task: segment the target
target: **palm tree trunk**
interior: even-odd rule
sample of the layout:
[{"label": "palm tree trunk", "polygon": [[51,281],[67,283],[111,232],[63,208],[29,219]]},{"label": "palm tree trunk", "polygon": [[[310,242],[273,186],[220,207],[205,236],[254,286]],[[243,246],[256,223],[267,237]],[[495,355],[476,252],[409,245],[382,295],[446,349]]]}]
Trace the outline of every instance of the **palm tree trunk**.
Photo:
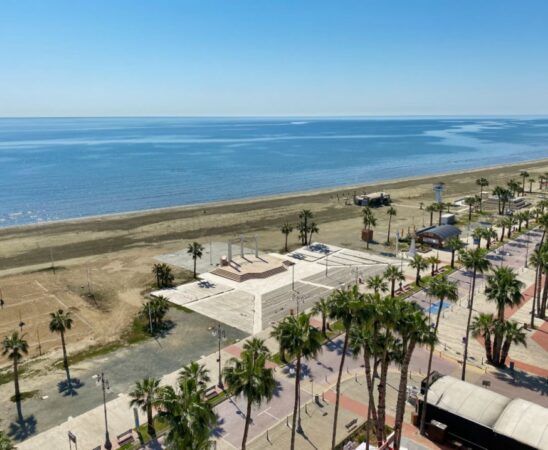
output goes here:
[{"label": "palm tree trunk", "polygon": [[326,314],[324,313],[322,313],[322,333],[325,337],[326,335],[327,328],[326,323]]},{"label": "palm tree trunk", "polygon": [[420,284],[420,268],[417,268],[416,277],[416,285],[419,286]]},{"label": "palm tree trunk", "polygon": [[379,397],[378,395],[377,418],[377,438],[378,442],[382,442],[384,439],[384,430],[386,415],[386,387],[388,368],[389,363],[386,351],[381,364],[381,371],[379,384],[378,389]]},{"label": "palm tree trunk", "polygon": [[395,435],[394,448],[399,450],[400,444],[403,424],[405,409],[405,403],[407,392],[407,387],[409,366],[416,343],[416,341],[412,339],[409,343],[401,368],[400,375],[400,380],[396,407],[395,428]]},{"label": "palm tree trunk", "polygon": [[509,351],[511,343],[507,340],[506,340],[503,345],[502,349],[501,358],[501,365],[504,365],[508,356]]},{"label": "palm tree trunk", "polygon": [[148,429],[149,435],[153,436],[155,435],[155,431],[153,422],[152,405],[150,402],[147,406],[147,419]]},{"label": "palm tree trunk", "polygon": [[285,252],[288,252],[288,234],[285,234]]},{"label": "palm tree trunk", "polygon": [[391,217],[393,216],[389,216],[389,220],[387,236],[387,242],[389,245],[390,241],[390,237],[391,221]]},{"label": "palm tree trunk", "polygon": [[338,417],[340,398],[340,387],[345,360],[347,348],[348,347],[349,329],[345,329],[345,335],[343,345],[342,353],[339,370],[336,386],[336,401],[335,405],[333,425],[332,440],[332,450],[335,450],[336,444],[336,436]]},{"label": "palm tree trunk", "polygon": [[472,212],[472,204],[470,204],[469,207],[468,222],[472,221],[471,220]]},{"label": "palm tree trunk", "polygon": [[540,318],[545,319],[546,317],[546,308],[548,300],[548,276],[545,276],[544,287],[542,297],[542,301],[540,306],[539,315]]},{"label": "palm tree trunk", "polygon": [[463,360],[462,372],[461,377],[462,381],[465,381],[466,367],[467,360],[468,354],[468,348],[469,340],[470,326],[473,308],[474,292],[475,288],[476,276],[476,271],[474,268],[471,290],[469,309],[469,312],[467,322],[464,351]]},{"label": "palm tree trunk", "polygon": [[68,359],[66,348],[66,345],[64,336],[64,332],[60,332],[61,337],[63,356],[63,363],[66,374],[68,386],[70,390],[71,388],[71,380],[69,368]]},{"label": "palm tree trunk", "polygon": [[15,397],[15,402],[19,402],[21,396],[20,393],[19,379],[18,368],[18,363],[16,357],[13,361],[14,377]]},{"label": "palm tree trunk", "polygon": [[369,354],[364,351],[364,364],[365,370],[366,382],[368,393],[369,400],[368,403],[368,410],[370,410],[372,418],[376,423],[377,419],[377,415],[374,400],[374,379],[372,375],[370,362],[369,358]]},{"label": "palm tree trunk", "polygon": [[451,250],[451,267],[453,270],[454,266],[455,254],[455,250]]},{"label": "palm tree trunk", "polygon": [[484,344],[486,353],[486,357],[488,361],[489,362],[493,363],[493,357],[491,343],[490,335],[491,334],[487,333],[484,336]]},{"label": "palm tree trunk", "polygon": [[531,308],[531,319],[530,324],[531,330],[535,328],[534,320],[535,316],[535,308],[537,293],[538,285],[538,281],[540,269],[540,265],[538,265],[536,269],[534,286],[533,297],[531,300],[532,305]]},{"label": "palm tree trunk", "polygon": [[292,422],[290,450],[295,450],[295,437],[297,420],[298,408],[299,397],[300,391],[300,383],[301,361],[301,356],[299,355],[296,361],[296,376],[295,385],[294,402]]},{"label": "palm tree trunk", "polygon": [[[428,364],[427,369],[427,382],[425,387],[425,391],[422,409],[421,415],[420,428],[420,432],[423,436],[425,432],[426,413],[429,388],[433,355],[434,349],[434,343],[432,343],[430,347],[430,351]],[[435,326],[434,331],[434,337],[437,337],[437,333],[441,314],[443,307],[443,298],[441,298],[439,308],[437,313]]]},{"label": "palm tree trunk", "polygon": [[433,211],[431,211],[430,214],[430,226],[434,225],[433,224]]},{"label": "palm tree trunk", "polygon": [[395,295],[395,282],[396,282],[395,278],[391,280],[391,297],[393,298]]},{"label": "palm tree trunk", "polygon": [[501,244],[504,240],[505,232],[505,228],[503,225],[502,227],[500,240]]},{"label": "palm tree trunk", "polygon": [[194,266],[193,275],[195,279],[196,277],[196,268],[197,262],[196,257],[192,258],[194,259],[193,264],[194,262]]},{"label": "palm tree trunk", "polygon": [[244,450],[246,449],[246,442],[247,442],[249,426],[251,421],[250,419],[251,417],[251,411],[252,403],[250,399],[248,399],[247,404],[246,413],[246,417],[243,436],[241,449]]}]

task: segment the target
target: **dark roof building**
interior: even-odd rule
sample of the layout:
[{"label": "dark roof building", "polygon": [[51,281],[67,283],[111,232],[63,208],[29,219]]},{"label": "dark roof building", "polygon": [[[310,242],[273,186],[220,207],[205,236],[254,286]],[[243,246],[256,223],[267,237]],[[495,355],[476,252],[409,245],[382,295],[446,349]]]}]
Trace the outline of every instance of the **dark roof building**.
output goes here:
[{"label": "dark roof building", "polygon": [[451,225],[442,225],[440,226],[433,226],[422,229],[417,232],[417,237],[419,242],[424,243],[436,248],[441,248],[445,246],[447,240],[453,237],[461,235],[461,230],[455,226]]}]

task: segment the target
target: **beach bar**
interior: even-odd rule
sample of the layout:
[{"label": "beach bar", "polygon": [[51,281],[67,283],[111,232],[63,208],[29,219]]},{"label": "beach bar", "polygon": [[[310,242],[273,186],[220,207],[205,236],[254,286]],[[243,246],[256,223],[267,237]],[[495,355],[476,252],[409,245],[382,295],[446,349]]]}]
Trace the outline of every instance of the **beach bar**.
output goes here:
[{"label": "beach bar", "polygon": [[391,204],[391,200],[390,195],[384,192],[376,192],[368,194],[358,195],[354,197],[354,203],[359,206],[378,207]]},{"label": "beach bar", "polygon": [[423,243],[435,248],[441,248],[445,247],[447,240],[454,236],[458,236],[461,234],[461,230],[455,226],[451,225],[442,225],[440,226],[433,226],[422,229],[417,231],[417,238],[420,243]]}]

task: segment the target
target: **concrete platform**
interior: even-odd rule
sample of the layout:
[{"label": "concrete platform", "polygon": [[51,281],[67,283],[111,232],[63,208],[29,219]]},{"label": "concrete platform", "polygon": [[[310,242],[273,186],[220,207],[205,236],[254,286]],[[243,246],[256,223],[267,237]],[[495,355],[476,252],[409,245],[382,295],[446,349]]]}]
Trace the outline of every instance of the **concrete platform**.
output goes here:
[{"label": "concrete platform", "polygon": [[275,256],[261,254],[258,256],[252,255],[236,256],[225,266],[220,266],[210,272],[216,275],[241,283],[241,282],[253,279],[265,279],[279,273],[285,272],[291,263]]},{"label": "concrete platform", "polygon": [[182,306],[209,297],[233,290],[231,287],[212,282],[205,280],[200,281],[178,286],[174,288],[158,290],[151,293],[154,296],[163,296],[173,303]]}]

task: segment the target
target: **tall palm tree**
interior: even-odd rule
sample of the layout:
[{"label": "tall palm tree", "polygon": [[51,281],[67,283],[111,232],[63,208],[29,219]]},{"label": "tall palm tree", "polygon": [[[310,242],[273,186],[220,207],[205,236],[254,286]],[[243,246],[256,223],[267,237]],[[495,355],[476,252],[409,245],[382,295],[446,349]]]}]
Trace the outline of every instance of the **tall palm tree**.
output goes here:
[{"label": "tall palm tree", "polygon": [[406,279],[403,273],[398,267],[393,265],[389,265],[385,270],[382,276],[387,279],[391,284],[391,297],[395,297],[395,286],[396,282],[402,282]]},{"label": "tall palm tree", "polygon": [[[459,298],[458,293],[458,287],[456,282],[450,280],[445,276],[440,277],[442,278],[433,279],[426,290],[429,297],[439,299],[439,302],[434,329],[434,340],[436,340],[443,305],[445,300],[452,302],[456,302]],[[429,359],[427,369],[427,383],[426,383],[422,410],[421,414],[420,431],[424,435],[426,416],[427,402],[431,372],[434,349],[434,342],[431,341]]]},{"label": "tall palm tree", "polygon": [[420,278],[420,273],[428,268],[428,263],[425,258],[420,255],[416,255],[411,259],[410,264],[410,266],[416,270],[416,278],[415,282],[417,286],[420,286],[421,276]]},{"label": "tall palm tree", "polygon": [[264,340],[259,338],[254,337],[249,340],[244,342],[243,351],[247,352],[255,356],[255,357],[262,353],[266,353],[269,355],[270,351],[266,345]]},{"label": "tall palm tree", "polygon": [[484,340],[484,345],[486,354],[486,358],[489,363],[493,362],[492,348],[491,343],[491,336],[493,335],[495,328],[495,319],[493,314],[481,313],[475,317],[471,325],[472,336],[476,338],[480,335]]},{"label": "tall palm tree", "polygon": [[16,448],[11,441],[7,435],[5,435],[3,431],[0,431],[0,450],[16,450]]},{"label": "tall palm tree", "polygon": [[255,350],[251,349],[241,353],[240,358],[231,358],[228,362],[228,366],[224,368],[223,373],[226,384],[233,395],[238,396],[243,395],[247,400],[244,431],[241,448],[245,450],[248,436],[249,426],[251,422],[251,412],[253,404],[260,406],[264,400],[270,401],[272,398],[276,389],[276,382],[273,373],[273,369],[266,367],[267,358],[271,355],[268,351],[264,351],[264,341],[257,339],[253,346]]},{"label": "tall palm tree", "polygon": [[437,210],[436,203],[433,203],[429,205],[424,209],[430,214],[430,226],[433,226],[433,215]]},{"label": "tall palm tree", "polygon": [[[364,227],[366,231],[372,231],[375,226],[377,225],[377,221],[375,216],[374,215],[372,210],[368,207],[364,207],[362,211]],[[368,234],[367,242],[366,243],[366,247],[369,248],[370,240],[370,234]]]},{"label": "tall palm tree", "polygon": [[71,329],[72,327],[73,320],[70,312],[64,312],[63,309],[60,309],[54,313],[50,313],[50,319],[49,328],[50,332],[59,334],[61,338],[62,347],[63,355],[63,364],[67,377],[67,381],[70,387],[71,382],[68,359],[66,348],[65,335],[66,331]]},{"label": "tall palm tree", "polygon": [[321,298],[313,307],[311,311],[313,315],[319,314],[321,315],[322,325],[322,334],[327,337],[327,319],[329,314],[330,308],[330,304],[329,299]]},{"label": "tall palm tree", "polygon": [[486,249],[490,249],[491,244],[493,240],[493,239],[497,239],[498,235],[496,231],[491,227],[487,227],[489,228],[482,228],[482,236],[486,241]]},{"label": "tall palm tree", "polygon": [[484,234],[482,226],[477,228],[476,227],[472,233],[472,236],[473,238],[476,242],[477,247],[480,247],[481,245],[481,239],[483,238]]},{"label": "tall palm tree", "polygon": [[383,278],[384,277],[379,275],[375,275],[370,277],[366,280],[366,285],[369,289],[373,289],[374,293],[377,294],[380,292],[384,293],[388,291],[388,285],[387,281]]},{"label": "tall palm tree", "polygon": [[193,260],[193,275],[195,279],[197,274],[196,269],[197,259],[202,257],[204,248],[201,244],[195,241],[194,242],[188,245],[187,253],[190,254]]},{"label": "tall palm tree", "polygon": [[183,449],[208,450],[211,444],[210,435],[217,422],[217,418],[212,406],[205,396],[205,388],[199,385],[193,377],[188,378],[180,377],[176,387],[168,386],[163,387],[157,405],[159,418],[168,425],[169,431],[166,436],[165,441],[166,449],[173,450]]},{"label": "tall palm tree", "polygon": [[397,215],[397,212],[395,208],[391,206],[390,206],[387,211],[387,214],[389,217],[388,229],[387,234],[387,244],[390,244],[390,239],[391,223],[392,217],[393,217]]},{"label": "tall palm tree", "polygon": [[525,186],[526,178],[529,178],[530,175],[529,174],[526,170],[522,170],[520,173],[520,177],[522,177],[522,190],[524,196],[525,194]]},{"label": "tall palm tree", "polygon": [[310,230],[309,221],[313,219],[313,214],[310,210],[304,209],[299,213],[299,219],[300,221],[298,227],[300,234],[302,245],[307,245],[308,239],[308,234]]},{"label": "tall palm tree", "polygon": [[153,408],[160,398],[161,391],[159,379],[152,377],[147,377],[139,381],[137,381],[132,391],[130,391],[129,395],[131,399],[130,403],[130,407],[137,407],[147,414],[147,425],[149,434],[152,436],[156,435],[153,419]]},{"label": "tall palm tree", "polygon": [[331,298],[330,307],[330,318],[341,322],[345,331],[337,381],[336,386],[336,400],[334,414],[332,438],[332,450],[336,448],[336,437],[339,408],[340,394],[340,387],[349,340],[350,329],[356,320],[356,314],[360,309],[363,302],[363,298],[359,292],[359,288],[355,285],[349,289],[341,289],[334,292]]},{"label": "tall palm tree", "polygon": [[471,320],[472,316],[474,297],[477,274],[479,273],[483,274],[490,268],[491,264],[487,258],[488,250],[481,248],[477,248],[466,251],[462,251],[460,254],[460,260],[463,265],[468,271],[472,271],[472,281],[470,289],[470,295],[468,305],[469,310],[466,329],[465,343],[463,359],[463,363],[461,379],[465,381],[466,368],[468,353],[469,337]]},{"label": "tall palm tree", "polygon": [[[522,302],[523,298],[521,291],[526,285],[518,279],[516,274],[511,267],[503,267],[495,268],[493,274],[487,276],[485,292],[487,300],[495,303],[497,308],[497,318],[500,323],[505,322],[504,313],[506,306],[513,307],[517,306]],[[501,364],[501,349],[503,337],[502,331],[495,333],[493,348],[493,361],[497,364]]]},{"label": "tall palm tree", "polygon": [[21,398],[19,382],[19,377],[18,366],[24,355],[28,355],[28,342],[24,339],[24,335],[20,336],[18,332],[14,331],[11,336],[4,337],[2,344],[2,355],[8,357],[13,363],[15,394],[15,401],[18,402]]},{"label": "tall palm tree", "polygon": [[529,193],[532,193],[533,184],[537,181],[533,178],[529,178],[528,180],[529,184]]},{"label": "tall palm tree", "polygon": [[465,203],[468,207],[468,220],[469,224],[471,222],[472,214],[472,208],[476,205],[477,201],[476,201],[475,197],[466,197],[464,200],[464,205]]},{"label": "tall palm tree", "polygon": [[203,365],[193,361],[189,364],[181,369],[178,376],[182,379],[190,379],[194,380],[195,384],[202,389],[206,388],[211,379],[209,374],[209,370]]},{"label": "tall palm tree", "polygon": [[285,238],[285,244],[284,248],[285,252],[288,252],[288,238],[289,234],[291,234],[293,230],[293,225],[290,225],[292,224],[286,222],[282,225],[281,230],[282,234],[284,234]]},{"label": "tall palm tree", "polygon": [[446,245],[450,250],[451,252],[451,265],[450,263],[451,268],[454,268],[455,254],[455,252],[462,250],[465,246],[465,243],[457,236],[453,236],[447,240]]},{"label": "tall palm tree", "polygon": [[431,345],[435,339],[434,331],[432,332],[423,311],[419,309],[414,305],[406,301],[402,301],[399,306],[400,310],[397,327],[402,343],[402,354],[400,360],[400,378],[397,399],[394,430],[395,434],[394,444],[394,448],[399,449],[400,445],[403,426],[407,388],[409,368],[411,360],[414,350],[417,345]]},{"label": "tall palm tree", "polygon": [[442,216],[444,209],[444,203],[436,203],[436,210],[438,213],[438,225],[440,225],[441,227],[442,221]]},{"label": "tall palm tree", "polygon": [[156,278],[156,282],[158,289],[160,289],[172,286],[174,279],[171,268],[170,266],[164,263],[159,264],[154,264],[152,271]]},{"label": "tall palm tree", "polygon": [[527,346],[526,335],[523,331],[523,327],[519,325],[516,321],[509,321],[504,324],[505,332],[505,340],[502,349],[500,363],[502,365],[504,365],[508,356],[509,351],[512,344]]},{"label": "tall palm tree", "polygon": [[320,331],[310,325],[310,314],[302,313],[297,316],[289,316],[273,328],[272,335],[278,341],[281,352],[287,355],[292,359],[296,359],[295,372],[295,389],[290,446],[291,450],[295,449],[295,434],[297,427],[297,419],[300,394],[301,364],[303,358],[307,360],[316,357],[321,350],[322,344],[322,336]]},{"label": "tall palm tree", "polygon": [[319,233],[319,229],[318,225],[314,222],[311,222],[309,228],[309,232],[308,245],[311,245],[312,243],[312,238],[313,234],[317,234]]},{"label": "tall palm tree", "polygon": [[480,203],[479,201],[480,213],[482,210],[483,189],[483,188],[488,186],[490,184],[489,183],[487,179],[482,177],[476,180],[476,184],[480,187]]},{"label": "tall palm tree", "polygon": [[441,261],[436,255],[431,255],[426,259],[427,263],[431,266],[431,276],[433,277],[435,273],[436,268]]}]

